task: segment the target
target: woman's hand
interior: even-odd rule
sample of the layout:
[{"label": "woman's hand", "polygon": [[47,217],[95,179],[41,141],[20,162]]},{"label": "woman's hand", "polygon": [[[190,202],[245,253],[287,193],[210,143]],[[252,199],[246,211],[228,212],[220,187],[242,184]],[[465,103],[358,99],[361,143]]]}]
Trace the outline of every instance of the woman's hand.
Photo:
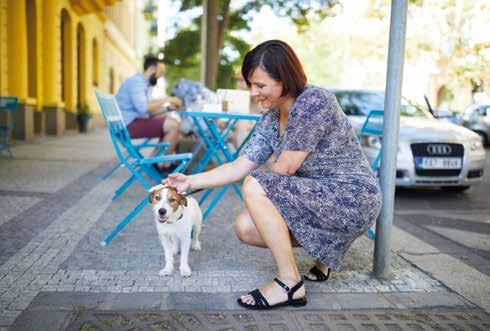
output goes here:
[{"label": "woman's hand", "polygon": [[180,173],[170,173],[162,182],[163,185],[175,188],[179,193],[183,193],[189,191],[191,188],[191,181],[190,177]]}]

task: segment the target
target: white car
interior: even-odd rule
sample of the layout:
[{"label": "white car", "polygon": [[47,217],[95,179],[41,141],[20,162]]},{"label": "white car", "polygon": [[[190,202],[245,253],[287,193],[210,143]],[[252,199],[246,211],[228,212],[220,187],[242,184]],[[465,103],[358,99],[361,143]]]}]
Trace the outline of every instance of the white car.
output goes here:
[{"label": "white car", "polygon": [[462,115],[461,120],[461,124],[471,130],[479,134],[484,144],[490,145],[490,104],[474,104],[467,108]]},{"label": "white car", "polygon": [[[481,183],[483,178],[485,159],[485,151],[480,137],[475,133],[461,126],[435,119],[430,113],[420,106],[403,98],[400,121],[400,130],[396,172],[396,185],[406,187],[419,187],[436,186],[446,190],[457,191],[464,191],[472,185]],[[349,90],[331,89],[355,129],[359,132],[370,110],[384,110],[384,92],[367,90]],[[381,146],[381,142],[379,138],[372,136],[363,136],[361,142],[364,151],[370,161],[374,160]]]}]

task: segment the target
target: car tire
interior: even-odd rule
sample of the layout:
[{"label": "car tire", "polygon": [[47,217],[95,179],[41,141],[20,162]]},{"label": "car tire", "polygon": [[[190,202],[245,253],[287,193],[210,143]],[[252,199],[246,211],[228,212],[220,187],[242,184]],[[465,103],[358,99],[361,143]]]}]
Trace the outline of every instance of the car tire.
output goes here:
[{"label": "car tire", "polygon": [[488,146],[490,144],[489,140],[487,136],[484,132],[479,131],[475,131],[475,133],[476,133],[480,136],[482,140],[482,144],[485,146]]},{"label": "car tire", "polygon": [[441,188],[443,191],[457,193],[461,193],[469,189],[471,187],[469,186],[442,186]]}]

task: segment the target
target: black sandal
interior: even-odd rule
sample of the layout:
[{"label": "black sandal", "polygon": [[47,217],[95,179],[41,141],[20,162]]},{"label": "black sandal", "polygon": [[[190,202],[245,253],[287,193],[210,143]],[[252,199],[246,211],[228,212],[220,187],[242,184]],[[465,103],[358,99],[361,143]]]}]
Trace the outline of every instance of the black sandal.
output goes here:
[{"label": "black sandal", "polygon": [[293,299],[294,293],[303,285],[303,281],[301,280],[295,285],[291,288],[290,288],[277,278],[273,278],[275,282],[284,289],[288,296],[288,300],[283,302],[272,305],[270,305],[266,299],[262,294],[258,288],[247,294],[251,294],[254,300],[254,304],[248,304],[244,302],[239,297],[237,300],[238,304],[248,309],[255,310],[268,310],[280,307],[285,306],[301,307],[307,304],[306,296],[302,298],[298,299]]},{"label": "black sandal", "polygon": [[328,280],[330,276],[331,269],[329,267],[326,275],[318,268],[315,266],[308,271],[312,274],[317,277],[315,279],[311,278],[310,278],[306,275],[303,277],[307,280],[314,282],[322,282]]}]

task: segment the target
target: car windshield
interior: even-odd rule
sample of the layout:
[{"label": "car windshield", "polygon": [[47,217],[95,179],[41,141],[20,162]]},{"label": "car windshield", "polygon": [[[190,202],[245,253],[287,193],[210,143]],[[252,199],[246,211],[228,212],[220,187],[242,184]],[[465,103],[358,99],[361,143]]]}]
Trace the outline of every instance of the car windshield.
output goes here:
[{"label": "car windshield", "polygon": [[[365,116],[372,110],[383,110],[384,106],[384,94],[378,92],[356,91],[333,91],[341,107],[346,114],[349,115]],[[401,107],[401,116],[408,117],[420,117],[431,118],[431,115],[419,105],[405,98],[402,98]]]}]

